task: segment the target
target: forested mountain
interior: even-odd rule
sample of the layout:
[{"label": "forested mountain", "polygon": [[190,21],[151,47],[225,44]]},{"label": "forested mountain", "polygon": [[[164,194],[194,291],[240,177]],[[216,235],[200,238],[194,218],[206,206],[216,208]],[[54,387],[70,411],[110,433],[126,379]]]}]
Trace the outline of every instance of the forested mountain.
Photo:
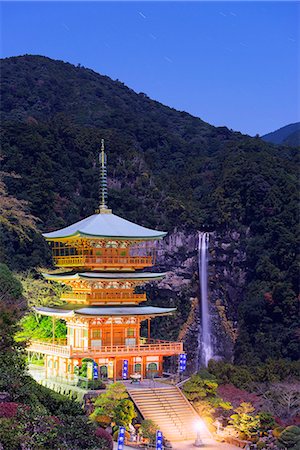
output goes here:
[{"label": "forested mountain", "polygon": [[268,142],[276,144],[281,144],[293,146],[300,146],[300,122],[296,123],[290,124],[279,129],[275,131],[262,136],[262,139]]},{"label": "forested mountain", "polygon": [[[36,226],[41,230],[48,231],[71,223],[93,213],[98,202],[98,179],[97,158],[101,137],[106,139],[108,158],[109,190],[109,205],[115,213],[146,226],[164,229],[170,233],[176,229],[191,233],[208,228],[223,236],[230,231],[239,233],[243,238],[240,243],[246,256],[243,266],[245,274],[245,287],[235,306],[232,320],[239,320],[239,337],[235,346],[241,360],[251,350],[259,360],[262,345],[270,356],[296,359],[298,355],[298,308],[297,233],[298,221],[297,168],[298,149],[268,144],[262,140],[233,132],[224,127],[216,128],[184,112],[176,111],[131,90],[118,81],[113,81],[88,69],[40,56],[25,56],[2,59],[2,90],[3,158],[2,165],[7,192],[4,197],[13,196],[28,203],[29,212],[38,219]],[[7,227],[7,221],[3,220],[1,252],[3,259],[12,268],[20,271],[29,267],[50,265],[49,251],[40,235],[31,228],[26,236],[21,236],[15,226]],[[180,296],[180,312],[187,308],[185,296]],[[0,204],[5,216],[7,209]]]}]

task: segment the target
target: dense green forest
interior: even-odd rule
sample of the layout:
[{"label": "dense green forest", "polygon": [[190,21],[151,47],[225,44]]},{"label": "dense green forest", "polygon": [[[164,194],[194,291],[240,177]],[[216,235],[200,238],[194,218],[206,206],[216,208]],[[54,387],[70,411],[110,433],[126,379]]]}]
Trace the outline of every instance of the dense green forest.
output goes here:
[{"label": "dense green forest", "polygon": [[[105,138],[109,162],[109,205],[115,213],[146,226],[160,228],[170,232],[174,229],[197,230],[208,227],[221,233],[230,230],[244,231],[245,236],[247,287],[239,306],[239,335],[235,350],[235,362],[253,364],[266,360],[268,357],[294,359],[299,358],[298,241],[298,159],[299,149],[273,145],[229,130],[224,127],[216,128],[189,114],[172,109],[150,99],[143,93],[136,93],[122,84],[85,68],[39,56],[26,55],[2,60],[2,165],[1,186],[3,194],[0,206],[2,227],[1,252],[2,260],[12,269],[20,272],[31,268],[52,265],[49,251],[39,231],[49,231],[73,222],[91,214],[97,208],[98,190],[97,158],[101,138]],[[14,215],[8,205],[13,205]]]},{"label": "dense green forest", "polygon": [[270,142],[276,144],[283,144],[293,146],[300,146],[300,122],[287,125],[279,129],[262,136],[262,139],[266,141],[266,142]]},{"label": "dense green forest", "polygon": [[22,448],[35,449],[80,449],[95,450],[99,449],[112,450],[112,444],[110,436],[94,424],[90,422],[79,404],[74,402],[72,398],[68,398],[40,385],[29,376],[26,370],[25,357],[25,342],[15,341],[15,335],[20,329],[19,320],[26,314],[28,306],[26,299],[23,295],[22,283],[13,275],[6,265],[0,263],[0,306],[1,328],[0,351],[0,447],[6,450],[18,450]]}]

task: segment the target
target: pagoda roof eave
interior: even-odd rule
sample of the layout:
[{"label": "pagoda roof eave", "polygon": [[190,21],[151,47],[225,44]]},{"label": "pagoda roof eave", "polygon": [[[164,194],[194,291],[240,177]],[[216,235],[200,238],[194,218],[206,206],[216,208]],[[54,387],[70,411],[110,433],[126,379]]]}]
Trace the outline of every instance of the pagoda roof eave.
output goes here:
[{"label": "pagoda roof eave", "polygon": [[126,273],[93,272],[84,272],[80,273],[63,273],[53,274],[43,273],[42,275],[48,280],[57,281],[82,279],[99,280],[151,280],[160,279],[165,277],[166,273],[143,272],[137,273],[136,272]]},{"label": "pagoda roof eave", "polygon": [[80,307],[78,309],[66,310],[62,309],[45,307],[35,307],[34,310],[41,315],[57,317],[63,318],[76,317],[122,317],[126,316],[153,317],[173,314],[176,310],[176,308],[164,308],[148,306],[138,307],[122,307],[124,306],[116,307],[104,307],[92,306],[84,308]]},{"label": "pagoda roof eave", "polygon": [[56,308],[44,307],[33,307],[34,311],[42,315],[46,316],[65,317],[70,317],[74,316],[74,310],[68,310]]},{"label": "pagoda roof eave", "polygon": [[131,236],[109,235],[104,235],[98,234],[99,235],[83,233],[78,231],[70,235],[65,236],[49,237],[46,235],[49,233],[44,233],[42,234],[44,238],[48,241],[66,240],[72,238],[76,238],[76,237],[80,238],[95,239],[109,239],[120,240],[125,241],[123,240],[144,241],[159,240],[163,238],[167,235],[167,232],[163,233],[165,234],[157,235],[152,237],[142,236]]},{"label": "pagoda roof eave", "polygon": [[52,241],[77,237],[82,237],[90,239],[99,239],[140,240],[155,240],[163,238],[167,233],[165,232],[144,227],[129,221],[111,213],[107,214],[103,214],[95,214],[71,225],[55,231],[47,233],[42,233],[46,240]]}]

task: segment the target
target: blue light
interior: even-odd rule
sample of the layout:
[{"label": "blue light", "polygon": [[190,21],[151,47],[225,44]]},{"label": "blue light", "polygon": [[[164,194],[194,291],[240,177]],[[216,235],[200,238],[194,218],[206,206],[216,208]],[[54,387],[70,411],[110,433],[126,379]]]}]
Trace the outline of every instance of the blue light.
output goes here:
[{"label": "blue light", "polygon": [[128,377],[128,360],[123,360],[122,374],[122,378],[125,379],[129,378]]},{"label": "blue light", "polygon": [[182,372],[186,370],[186,365],[187,355],[185,354],[180,354],[179,357],[179,371]]},{"label": "blue light", "polygon": [[125,439],[124,440],[125,432],[125,428],[123,427],[119,427],[118,444],[118,445],[117,449],[119,450],[123,450],[123,447]]},{"label": "blue light", "polygon": [[98,367],[97,363],[94,362],[93,365],[93,379],[97,380],[99,376],[98,371]]},{"label": "blue light", "polygon": [[156,435],[156,450],[162,450],[163,436],[161,431],[157,430]]}]

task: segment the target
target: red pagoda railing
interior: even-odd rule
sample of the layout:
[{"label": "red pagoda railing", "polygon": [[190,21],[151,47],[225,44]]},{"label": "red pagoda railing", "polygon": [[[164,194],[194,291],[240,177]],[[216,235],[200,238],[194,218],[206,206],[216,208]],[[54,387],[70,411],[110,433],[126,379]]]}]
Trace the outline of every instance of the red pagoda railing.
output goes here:
[{"label": "red pagoda railing", "polygon": [[138,294],[134,293],[122,292],[115,292],[112,288],[110,291],[106,291],[97,293],[86,293],[70,292],[62,294],[61,299],[65,300],[84,301],[91,303],[95,301],[106,300],[123,300],[131,299],[132,302],[137,300],[142,301],[146,301],[146,294],[144,293]]},{"label": "red pagoda railing", "polygon": [[75,348],[71,346],[64,345],[60,345],[43,341],[32,341],[27,349],[27,350],[33,352],[70,358],[75,357],[79,358],[84,357],[100,357],[104,355],[107,356],[119,356],[138,354],[156,354],[163,355],[178,354],[183,351],[183,342],[156,341],[152,341],[152,343],[145,343],[138,345],[131,346],[119,345],[84,348]]},{"label": "red pagoda railing", "polygon": [[134,257],[130,256],[126,257],[116,256],[117,257],[88,256],[81,255],[77,256],[53,256],[54,261],[57,266],[76,267],[117,267],[128,267],[141,268],[153,265],[153,260],[152,256],[138,256]]}]

